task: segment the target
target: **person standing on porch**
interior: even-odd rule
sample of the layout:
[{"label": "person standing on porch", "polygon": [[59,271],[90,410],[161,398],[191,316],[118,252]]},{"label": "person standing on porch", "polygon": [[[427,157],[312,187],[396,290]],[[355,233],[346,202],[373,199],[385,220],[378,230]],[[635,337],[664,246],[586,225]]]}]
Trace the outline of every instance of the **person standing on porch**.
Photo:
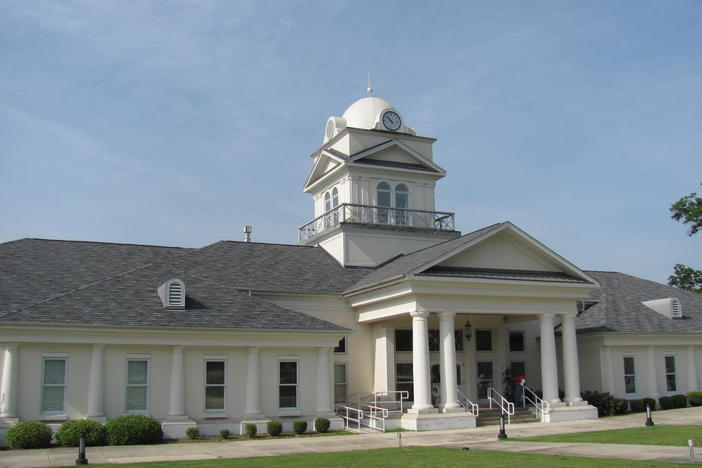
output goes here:
[{"label": "person standing on porch", "polygon": [[515,378],[515,402],[517,406],[522,407],[524,406],[524,387],[526,383],[526,379],[523,373],[520,372]]}]

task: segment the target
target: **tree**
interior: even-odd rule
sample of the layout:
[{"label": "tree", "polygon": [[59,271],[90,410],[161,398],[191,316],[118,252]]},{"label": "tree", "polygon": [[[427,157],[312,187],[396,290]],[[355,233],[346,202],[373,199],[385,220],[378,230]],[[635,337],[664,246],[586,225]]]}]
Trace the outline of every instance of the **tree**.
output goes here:
[{"label": "tree", "polygon": [[[688,232],[688,236],[692,236],[702,229],[702,198],[693,192],[671,205],[670,210],[672,214],[672,218],[677,221],[682,221],[683,224],[690,224],[690,228]],[[680,264],[676,264],[674,268],[674,273],[668,278],[668,284],[683,289],[689,290],[698,293],[702,293],[702,271]]]}]

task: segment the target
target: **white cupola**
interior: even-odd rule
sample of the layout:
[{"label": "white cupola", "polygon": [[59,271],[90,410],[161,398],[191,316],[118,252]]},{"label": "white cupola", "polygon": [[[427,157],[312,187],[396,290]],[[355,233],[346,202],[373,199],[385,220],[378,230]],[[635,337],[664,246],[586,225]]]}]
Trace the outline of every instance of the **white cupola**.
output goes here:
[{"label": "white cupola", "polygon": [[369,130],[377,130],[404,133],[412,135],[416,134],[415,130],[405,125],[404,119],[397,109],[385,100],[377,97],[369,96],[358,100],[348,107],[341,117],[337,117],[333,116],[328,119],[325,129],[324,144],[332,139],[347,127]]}]

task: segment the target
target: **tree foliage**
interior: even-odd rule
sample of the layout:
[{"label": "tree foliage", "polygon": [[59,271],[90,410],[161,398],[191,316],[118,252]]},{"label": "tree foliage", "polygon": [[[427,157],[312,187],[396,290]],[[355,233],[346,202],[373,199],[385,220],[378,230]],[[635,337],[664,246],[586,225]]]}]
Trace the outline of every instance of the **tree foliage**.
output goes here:
[{"label": "tree foliage", "polygon": [[702,197],[698,197],[697,193],[693,192],[688,195],[683,197],[675,203],[671,205],[670,210],[672,214],[672,218],[677,221],[680,221],[684,224],[691,224],[687,235],[691,236],[698,232],[702,227]]},{"label": "tree foliage", "polygon": [[698,293],[702,293],[702,271],[694,269],[685,265],[680,264],[676,264],[674,268],[674,273],[668,279],[668,284],[672,286]]}]

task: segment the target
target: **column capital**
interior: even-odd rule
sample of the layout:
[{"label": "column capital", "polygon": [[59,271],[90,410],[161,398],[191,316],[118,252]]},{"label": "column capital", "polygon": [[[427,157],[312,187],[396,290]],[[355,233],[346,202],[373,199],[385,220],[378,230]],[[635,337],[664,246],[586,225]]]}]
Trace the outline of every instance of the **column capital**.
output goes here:
[{"label": "column capital", "polygon": [[555,318],[555,314],[551,312],[547,312],[549,313],[543,313],[539,314],[539,318],[541,322],[551,321]]},{"label": "column capital", "polygon": [[455,318],[456,314],[456,312],[452,311],[441,311],[439,312],[438,313],[439,317],[443,319],[451,319]]},{"label": "column capital", "polygon": [[172,348],[172,352],[175,353],[182,353],[184,349],[185,348],[181,345],[173,345]]},{"label": "column capital", "polygon": [[429,312],[425,310],[416,310],[411,312],[410,311],[410,315],[413,319],[417,318],[424,319],[428,318]]},{"label": "column capital", "polygon": [[6,350],[15,351],[20,347],[20,344],[18,343],[7,343],[3,346]]},{"label": "column capital", "polygon": [[321,346],[317,348],[318,353],[321,354],[327,353],[331,348],[332,347],[326,346]]},{"label": "column capital", "polygon": [[102,350],[105,348],[105,344],[101,343],[94,343],[91,345],[93,350]]},{"label": "column capital", "polygon": [[563,322],[571,322],[575,321],[576,316],[572,314],[563,314],[560,316]]},{"label": "column capital", "polygon": [[260,347],[256,346],[251,346],[246,348],[249,354],[258,353]]}]

